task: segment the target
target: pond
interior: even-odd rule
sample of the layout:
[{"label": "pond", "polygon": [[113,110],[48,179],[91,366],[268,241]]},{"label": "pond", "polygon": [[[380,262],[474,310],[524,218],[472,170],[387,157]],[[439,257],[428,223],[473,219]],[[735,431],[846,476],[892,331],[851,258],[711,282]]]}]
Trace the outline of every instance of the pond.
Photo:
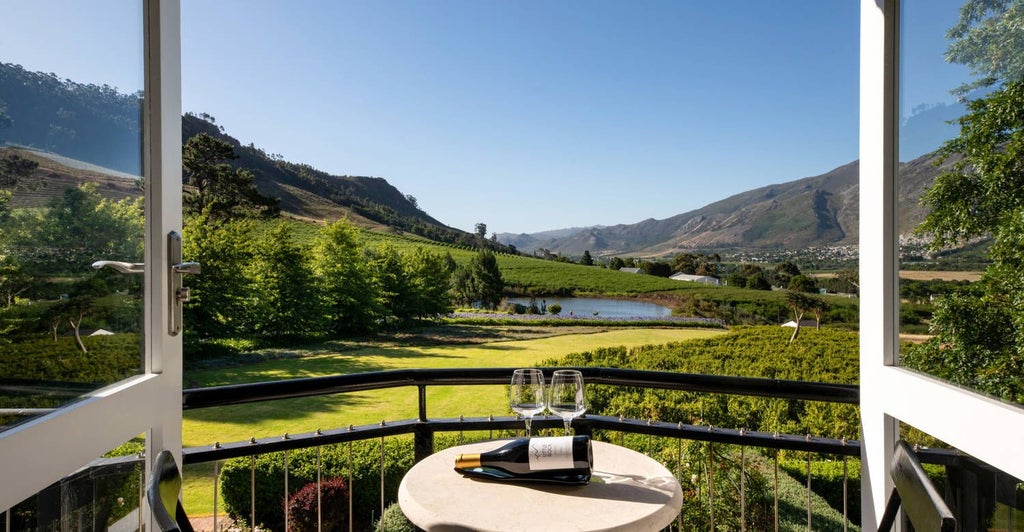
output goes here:
[{"label": "pond", "polygon": [[[556,303],[562,307],[560,315],[565,316],[573,315],[583,317],[595,316],[609,318],[658,318],[671,316],[672,310],[664,306],[641,301],[597,298],[538,297],[533,299],[538,307],[549,306]],[[515,303],[526,306],[530,306],[531,298],[525,297],[513,297],[505,300],[509,303]]]}]

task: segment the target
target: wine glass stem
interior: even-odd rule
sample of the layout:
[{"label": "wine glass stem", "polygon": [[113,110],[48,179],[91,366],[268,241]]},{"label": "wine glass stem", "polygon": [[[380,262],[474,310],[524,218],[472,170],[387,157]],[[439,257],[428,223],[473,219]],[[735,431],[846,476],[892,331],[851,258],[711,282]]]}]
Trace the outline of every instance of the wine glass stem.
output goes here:
[{"label": "wine glass stem", "polygon": [[531,428],[532,416],[533,415],[525,417],[526,436],[527,438],[531,437]]},{"label": "wine glass stem", "polygon": [[572,435],[570,433],[571,418],[568,418],[563,420],[565,431],[566,436]]}]

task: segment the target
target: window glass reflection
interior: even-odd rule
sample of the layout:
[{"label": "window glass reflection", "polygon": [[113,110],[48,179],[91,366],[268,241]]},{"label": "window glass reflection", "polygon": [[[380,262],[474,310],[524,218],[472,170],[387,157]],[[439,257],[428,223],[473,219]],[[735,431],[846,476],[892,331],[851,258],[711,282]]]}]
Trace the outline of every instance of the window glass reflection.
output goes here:
[{"label": "window glass reflection", "polygon": [[52,6],[28,2],[5,5],[0,27],[0,293],[0,429],[63,405],[93,390],[141,372],[141,277],[91,267],[97,259],[141,263],[143,250],[142,155],[143,39],[141,3],[66,4],[55,18]]},{"label": "window glass reflection", "polygon": [[978,0],[908,0],[901,4],[899,224],[901,243],[901,364],[1015,403],[1024,403],[1024,301],[1019,297],[1024,281],[1024,169],[1019,165],[1024,141],[1024,53],[1024,1],[985,2]]}]

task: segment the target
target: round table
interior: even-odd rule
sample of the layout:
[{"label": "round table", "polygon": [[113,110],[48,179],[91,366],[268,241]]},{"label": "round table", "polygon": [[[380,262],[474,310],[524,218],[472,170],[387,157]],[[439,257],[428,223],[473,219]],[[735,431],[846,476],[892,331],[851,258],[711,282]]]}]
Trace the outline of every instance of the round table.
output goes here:
[{"label": "round table", "polygon": [[679,482],[664,466],[643,454],[605,442],[593,442],[594,463],[591,481],[588,485],[565,485],[491,481],[465,477],[453,469],[457,454],[485,452],[501,446],[503,442],[490,441],[459,446],[437,452],[413,466],[401,481],[398,493],[399,506],[412,523],[427,531],[534,531],[538,530],[579,531],[634,531],[663,529],[676,518],[680,510],[683,496]]}]

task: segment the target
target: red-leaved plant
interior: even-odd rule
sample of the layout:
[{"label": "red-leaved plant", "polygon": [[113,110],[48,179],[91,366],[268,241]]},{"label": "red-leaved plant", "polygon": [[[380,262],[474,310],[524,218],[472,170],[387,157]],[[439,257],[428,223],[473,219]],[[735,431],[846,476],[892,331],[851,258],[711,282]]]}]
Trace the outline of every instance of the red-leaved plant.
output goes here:
[{"label": "red-leaved plant", "polygon": [[[347,530],[348,488],[344,479],[340,477],[323,480],[320,485],[320,514],[322,522],[322,530],[329,531],[340,531]],[[301,532],[318,530],[318,507],[317,484],[313,482],[305,486],[290,496],[286,510],[289,521],[289,529]]]}]

